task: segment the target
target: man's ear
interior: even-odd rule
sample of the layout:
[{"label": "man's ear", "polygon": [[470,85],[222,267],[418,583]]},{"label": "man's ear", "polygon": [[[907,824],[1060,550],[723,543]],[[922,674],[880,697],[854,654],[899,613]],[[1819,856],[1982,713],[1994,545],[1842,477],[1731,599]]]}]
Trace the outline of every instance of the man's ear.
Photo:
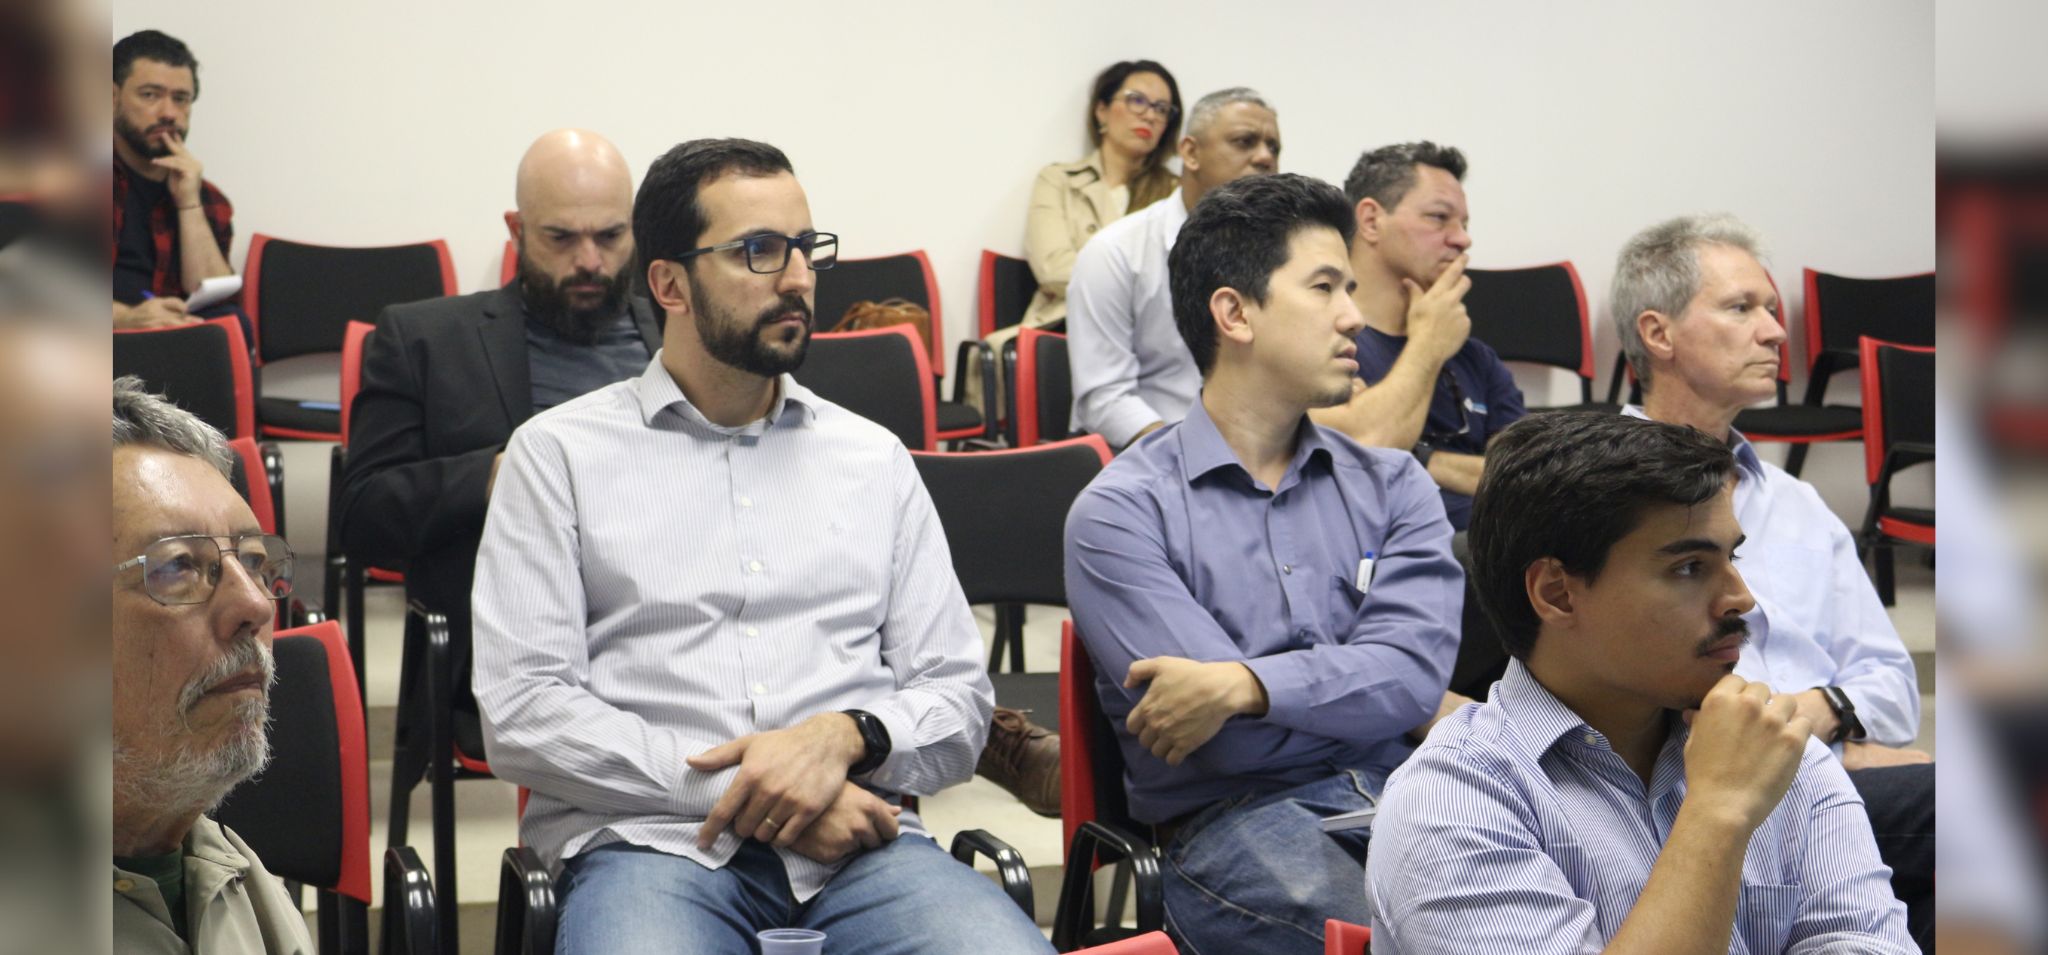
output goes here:
[{"label": "man's ear", "polygon": [[647,264],[646,280],[650,295],[659,306],[672,317],[677,314],[690,314],[693,307],[691,299],[688,279],[684,264],[658,258]]},{"label": "man's ear", "polygon": [[1244,297],[1234,288],[1223,287],[1215,290],[1209,300],[1209,310],[1220,339],[1226,339],[1249,347],[1254,338]]},{"label": "man's ear", "polygon": [[508,230],[508,234],[516,249],[522,238],[523,220],[518,210],[507,210],[503,217]]},{"label": "man's ear", "polygon": [[1560,561],[1550,556],[1531,562],[1525,570],[1525,590],[1540,623],[1568,627],[1574,620],[1574,602],[1570,576]]},{"label": "man's ear", "polygon": [[1362,241],[1370,245],[1376,245],[1380,237],[1379,227],[1384,211],[1375,198],[1364,197],[1356,205],[1354,211],[1356,223],[1356,234],[1355,241]]},{"label": "man's ear", "polygon": [[1196,141],[1192,134],[1182,135],[1177,144],[1177,152],[1182,164],[1183,171],[1190,174],[1199,170],[1200,163]]},{"label": "man's ear", "polygon": [[1636,328],[1650,358],[1654,361],[1671,362],[1675,354],[1675,345],[1673,340],[1674,318],[1656,310],[1645,310],[1636,317]]}]

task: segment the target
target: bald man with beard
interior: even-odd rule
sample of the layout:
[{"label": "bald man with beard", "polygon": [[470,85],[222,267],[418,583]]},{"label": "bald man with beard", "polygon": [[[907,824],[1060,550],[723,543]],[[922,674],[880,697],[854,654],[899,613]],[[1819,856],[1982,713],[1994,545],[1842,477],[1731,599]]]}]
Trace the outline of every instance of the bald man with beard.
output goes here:
[{"label": "bald man with beard", "polygon": [[[360,391],[353,408],[342,500],[341,542],[350,559],[406,572],[407,598],[449,618],[457,672],[465,685],[456,695],[459,741],[474,725],[475,704],[468,688],[471,581],[488,503],[506,443],[514,430],[534,414],[643,371],[662,338],[652,306],[630,292],[632,177],[624,157],[606,138],[585,130],[562,128],[535,140],[517,167],[516,209],[505,218],[518,252],[518,275],[501,289],[387,307],[367,343]],[[424,766],[398,767],[416,781]]]}]

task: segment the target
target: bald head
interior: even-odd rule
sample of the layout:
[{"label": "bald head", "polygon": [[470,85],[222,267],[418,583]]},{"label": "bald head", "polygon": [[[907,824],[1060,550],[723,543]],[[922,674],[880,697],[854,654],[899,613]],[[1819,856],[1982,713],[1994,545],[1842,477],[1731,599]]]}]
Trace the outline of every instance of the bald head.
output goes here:
[{"label": "bald head", "polygon": [[520,284],[537,314],[571,340],[582,340],[593,324],[618,316],[628,282],[624,273],[633,258],[631,174],[622,155],[608,140],[588,130],[562,129],[547,133],[534,142],[518,165],[515,212],[507,214],[507,223],[518,247]]},{"label": "bald head", "polygon": [[630,172],[623,157],[613,144],[600,135],[587,130],[568,128],[555,130],[542,135],[529,147],[518,167],[516,183],[516,208],[530,217],[539,206],[570,199],[622,202],[630,213],[632,184]]}]

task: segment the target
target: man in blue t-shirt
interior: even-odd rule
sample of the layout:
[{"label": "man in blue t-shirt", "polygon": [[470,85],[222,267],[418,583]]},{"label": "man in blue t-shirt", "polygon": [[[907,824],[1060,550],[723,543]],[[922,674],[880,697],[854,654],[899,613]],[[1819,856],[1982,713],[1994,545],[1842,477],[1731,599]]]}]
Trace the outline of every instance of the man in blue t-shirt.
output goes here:
[{"label": "man in blue t-shirt", "polygon": [[1469,216],[1462,181],[1467,161],[1459,150],[1425,141],[1381,147],[1363,154],[1345,181],[1345,192],[1354,209],[1358,228],[1350,259],[1359,284],[1351,296],[1368,323],[1357,338],[1360,379],[1348,404],[1313,414],[1318,423],[1339,429],[1365,445],[1411,449],[1440,489],[1449,521],[1456,530],[1465,530],[1489,439],[1526,414],[1521,392],[1493,349],[1469,336],[1471,324],[1462,300],[1471,283],[1465,276]]}]

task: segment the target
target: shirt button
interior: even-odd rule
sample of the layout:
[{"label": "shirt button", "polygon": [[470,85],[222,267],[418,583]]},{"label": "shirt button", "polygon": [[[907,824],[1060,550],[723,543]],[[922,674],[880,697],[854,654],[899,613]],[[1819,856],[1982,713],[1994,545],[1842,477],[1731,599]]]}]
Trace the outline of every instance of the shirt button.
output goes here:
[{"label": "shirt button", "polygon": [[742,508],[749,508],[753,506],[753,503],[750,497],[743,496],[738,499],[738,502]]},{"label": "shirt button", "polygon": [[764,695],[768,692],[765,684],[757,683],[753,685],[752,690],[753,695],[758,696]]},{"label": "shirt button", "polygon": [[744,633],[747,637],[755,637],[759,636],[758,628],[750,626],[745,628]]},{"label": "shirt button", "polygon": [[114,881],[114,891],[125,893],[134,890],[134,881],[124,878]]},{"label": "shirt button", "polygon": [[762,573],[763,567],[762,562],[755,560],[749,562],[748,567],[749,571],[756,574]]},{"label": "shirt button", "polygon": [[1291,565],[1283,565],[1282,569],[1284,574],[1291,575],[1292,571]]},{"label": "shirt button", "polygon": [[1583,739],[1585,743],[1590,746],[1597,746],[1599,742],[1599,737],[1595,734],[1589,733],[1584,735]]}]

